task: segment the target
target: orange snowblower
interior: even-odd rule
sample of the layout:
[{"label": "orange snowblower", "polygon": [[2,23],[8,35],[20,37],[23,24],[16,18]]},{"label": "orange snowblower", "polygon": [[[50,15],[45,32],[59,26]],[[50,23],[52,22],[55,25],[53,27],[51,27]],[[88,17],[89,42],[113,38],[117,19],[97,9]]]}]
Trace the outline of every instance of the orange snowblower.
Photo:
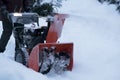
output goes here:
[{"label": "orange snowblower", "polygon": [[[15,39],[15,45],[16,43],[15,50],[15,61],[19,62],[28,67],[31,68],[36,71],[41,73],[46,74],[50,72],[54,72],[59,74],[63,72],[68,70],[72,71],[73,65],[73,43],[62,43],[58,42],[59,37],[60,38],[65,19],[69,16],[65,14],[54,14],[54,16],[41,17],[36,13],[12,13],[9,15],[11,22],[12,22],[14,27],[13,32]],[[41,19],[43,20],[40,20]]]},{"label": "orange snowblower", "polygon": [[[61,73],[60,72],[67,69],[68,70],[72,70],[73,64],[73,43],[58,43],[57,41],[61,34],[63,25],[65,20],[65,18],[69,15],[61,14],[57,14],[55,15],[53,20],[54,20],[51,24],[49,29],[48,32],[46,39],[46,43],[41,43],[35,46],[32,51],[29,58],[28,65],[28,66],[36,71],[39,71],[43,73],[49,72],[49,70],[53,67],[57,73]],[[45,58],[47,55],[48,57],[45,60]],[[46,66],[50,66],[48,67],[45,69]],[[47,48],[48,50],[45,49]]]},{"label": "orange snowblower", "polygon": [[13,32],[15,39],[15,61],[16,61],[34,70],[43,74],[46,74],[50,72],[54,72],[59,74],[62,73],[67,70],[72,71],[73,65],[73,43],[62,43],[58,42],[59,37],[60,38],[65,20],[68,16],[67,14],[60,14],[56,12],[55,13],[56,7],[61,5],[61,1],[57,1],[57,2],[53,0],[49,3],[50,2],[44,2],[44,0],[35,0],[35,1],[34,5],[29,9],[31,9],[29,13],[10,13],[9,16],[10,21],[13,23]]}]

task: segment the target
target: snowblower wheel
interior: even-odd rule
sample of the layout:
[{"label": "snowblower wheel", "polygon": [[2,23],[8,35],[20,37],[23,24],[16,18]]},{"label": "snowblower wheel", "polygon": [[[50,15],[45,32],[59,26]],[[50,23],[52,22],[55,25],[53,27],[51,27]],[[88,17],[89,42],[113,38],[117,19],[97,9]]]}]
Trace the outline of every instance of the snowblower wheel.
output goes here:
[{"label": "snowblower wheel", "polygon": [[19,49],[20,50],[16,50],[15,55],[15,61],[20,63],[24,65],[26,65],[26,63],[27,63],[25,59],[25,55],[23,51]]}]

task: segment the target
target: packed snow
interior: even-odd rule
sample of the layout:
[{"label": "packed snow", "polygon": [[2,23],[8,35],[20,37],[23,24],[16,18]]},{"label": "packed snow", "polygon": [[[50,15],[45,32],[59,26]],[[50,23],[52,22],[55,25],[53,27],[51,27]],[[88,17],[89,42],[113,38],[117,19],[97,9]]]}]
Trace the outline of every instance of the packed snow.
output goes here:
[{"label": "packed snow", "polygon": [[[64,13],[69,14],[69,18],[66,19],[62,33],[62,37],[58,40],[61,42],[73,42],[74,44],[74,64],[73,69],[72,71],[68,71],[60,75],[55,74],[51,74],[43,75],[40,73],[36,72],[31,69],[27,68],[21,64],[18,63],[14,61],[13,56],[14,58],[14,39],[12,35],[5,51],[3,54],[0,54],[0,80],[120,80],[120,21],[120,15],[115,9],[117,8],[113,5],[109,5],[106,3],[102,4],[100,3],[96,0],[66,0],[68,1],[64,1],[62,5],[63,5],[59,10],[60,13]],[[2,32],[2,28],[0,25],[0,35]]]}]

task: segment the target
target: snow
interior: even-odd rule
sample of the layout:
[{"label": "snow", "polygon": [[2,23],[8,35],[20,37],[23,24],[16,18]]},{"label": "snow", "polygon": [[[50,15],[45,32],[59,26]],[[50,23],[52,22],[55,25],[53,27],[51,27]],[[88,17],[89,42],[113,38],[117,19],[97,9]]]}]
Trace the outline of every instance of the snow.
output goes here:
[{"label": "snow", "polygon": [[[73,70],[71,71],[66,72],[60,75],[54,74],[43,75],[32,70],[18,63],[13,60],[14,52],[14,39],[12,35],[11,38],[9,42],[6,50],[4,54],[0,54],[0,80],[120,80],[120,31],[120,26],[119,28],[120,22],[120,14],[114,9],[117,8],[113,5],[108,5],[107,3],[101,4],[96,0],[66,0],[68,1],[64,1],[63,6],[59,11],[61,13],[65,13],[71,15],[66,19],[62,33],[62,37],[58,40],[61,42],[73,42],[74,44],[74,63]],[[2,31],[2,27],[0,27],[0,35]]]}]

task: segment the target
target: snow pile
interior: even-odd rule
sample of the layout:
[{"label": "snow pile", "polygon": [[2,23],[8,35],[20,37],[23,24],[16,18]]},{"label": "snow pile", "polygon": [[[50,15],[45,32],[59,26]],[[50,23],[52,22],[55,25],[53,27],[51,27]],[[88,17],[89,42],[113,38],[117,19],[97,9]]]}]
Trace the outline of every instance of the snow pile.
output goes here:
[{"label": "snow pile", "polygon": [[47,77],[43,76],[43,75],[36,72],[32,70],[27,68],[21,64],[15,62],[4,55],[2,54],[0,54],[0,64],[1,62],[0,67],[0,80],[34,80],[32,79],[36,80],[40,80],[40,79],[44,80],[48,80]]}]

